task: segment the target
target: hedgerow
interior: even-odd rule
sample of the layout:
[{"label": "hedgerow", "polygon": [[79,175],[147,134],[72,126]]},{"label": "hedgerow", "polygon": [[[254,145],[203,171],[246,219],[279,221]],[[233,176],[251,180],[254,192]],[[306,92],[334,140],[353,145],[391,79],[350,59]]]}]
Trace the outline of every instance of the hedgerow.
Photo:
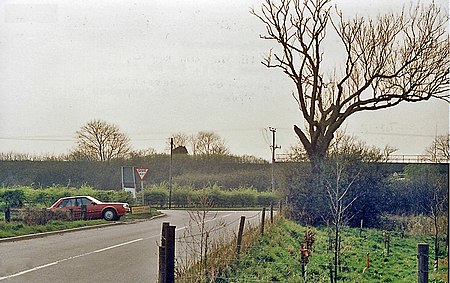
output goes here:
[{"label": "hedgerow", "polygon": [[[2,210],[7,206],[14,208],[29,207],[34,207],[41,208],[50,206],[60,198],[69,196],[82,195],[86,195],[91,196],[105,202],[126,202],[132,205],[135,204],[132,194],[123,190],[98,190],[89,186],[82,186],[78,188],[71,187],[55,186],[44,188],[36,188],[25,186],[8,187],[0,188],[0,209]],[[242,187],[226,190],[216,185],[212,185],[202,189],[198,189],[188,186],[182,186],[174,184],[172,192],[172,202],[174,207],[189,207],[192,203],[196,203],[200,195],[206,195],[213,200],[216,207],[250,207],[267,206],[278,203],[279,197],[276,192],[259,192],[254,188]],[[144,190],[144,196],[146,203],[156,207],[163,208],[168,204],[169,198],[169,190],[166,184],[152,185]],[[141,195],[138,195],[137,200],[141,200]]]}]

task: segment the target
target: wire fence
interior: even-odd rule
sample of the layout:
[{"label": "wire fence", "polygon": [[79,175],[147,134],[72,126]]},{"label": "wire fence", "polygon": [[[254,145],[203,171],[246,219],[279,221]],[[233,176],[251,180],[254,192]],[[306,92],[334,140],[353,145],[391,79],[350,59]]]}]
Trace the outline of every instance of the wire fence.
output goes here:
[{"label": "wire fence", "polygon": [[[364,251],[345,251],[341,253],[338,266],[333,264],[333,251],[324,247],[312,249],[314,254],[322,254],[319,261],[313,260],[305,265],[298,254],[293,256],[294,260],[274,259],[270,255],[250,258],[245,256],[240,257],[234,253],[235,236],[230,245],[230,238],[226,244],[222,242],[215,246],[211,244],[210,248],[215,250],[205,255],[197,254],[197,258],[189,262],[192,265],[177,274],[177,282],[287,282],[334,282],[332,278],[336,268],[340,279],[349,282],[365,282],[369,279],[382,282],[385,277],[394,278],[392,282],[406,282],[417,281],[418,275],[421,271],[417,267],[418,254],[411,252],[396,252],[392,251],[388,254],[383,245],[383,231],[376,238],[379,244],[368,248],[370,256],[370,264],[366,257],[368,253]],[[448,262],[442,261],[434,272],[434,262],[430,251],[427,270],[432,278],[444,278],[443,274],[449,274]],[[176,237],[179,243],[199,244],[195,237],[202,237],[202,233],[193,233],[190,238],[185,236]],[[247,233],[253,233],[253,237],[246,240],[251,242],[249,246],[261,239],[258,232],[260,223],[252,227],[248,228]],[[222,233],[224,229],[236,224],[240,219],[235,219],[225,226],[215,227],[208,231],[211,233]],[[400,235],[392,234],[390,240],[397,243],[404,239]],[[393,266],[389,265],[390,261],[398,257],[401,263]],[[246,218],[249,220],[261,216],[261,212]],[[364,237],[361,237],[362,245],[366,245]],[[448,276],[446,281],[432,281],[435,282],[448,282]],[[266,218],[265,223],[271,223]],[[236,235],[234,231],[229,233]],[[355,257],[360,259],[355,261]],[[355,243],[346,243],[350,245]],[[267,269],[272,271],[263,271]]]}]

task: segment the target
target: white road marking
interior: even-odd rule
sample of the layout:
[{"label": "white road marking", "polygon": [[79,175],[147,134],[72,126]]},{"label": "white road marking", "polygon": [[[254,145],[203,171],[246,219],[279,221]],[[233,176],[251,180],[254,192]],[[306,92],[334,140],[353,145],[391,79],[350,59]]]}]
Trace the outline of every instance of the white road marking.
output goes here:
[{"label": "white road marking", "polygon": [[[142,238],[137,239],[126,242],[108,247],[93,251],[79,255],[73,256],[46,264],[42,265],[26,270],[6,276],[0,277],[0,281],[1,281],[26,274],[35,271],[49,267],[66,261],[75,259],[102,252],[123,246],[141,241],[151,239],[161,235],[153,235],[153,236]],[[182,227],[176,228],[176,232],[187,228],[187,225]],[[234,214],[230,213],[219,217],[221,218],[225,218]],[[218,219],[215,217],[205,221],[205,223],[216,220]]]},{"label": "white road marking", "polygon": [[97,250],[86,253],[79,255],[73,256],[63,259],[39,266],[26,270],[13,274],[1,277],[0,276],[0,281],[8,279],[29,273],[35,271],[49,267],[66,261],[75,259],[93,254],[102,252],[116,248],[130,244],[144,240],[144,238],[140,238],[134,240],[115,245]]}]

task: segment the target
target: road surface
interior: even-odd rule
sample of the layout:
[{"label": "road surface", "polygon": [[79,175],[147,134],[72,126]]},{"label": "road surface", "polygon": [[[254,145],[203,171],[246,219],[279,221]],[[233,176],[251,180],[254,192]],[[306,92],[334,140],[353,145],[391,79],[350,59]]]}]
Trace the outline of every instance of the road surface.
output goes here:
[{"label": "road surface", "polygon": [[[148,221],[131,224],[110,226],[96,229],[57,234],[40,238],[10,242],[0,243],[0,283],[7,282],[31,282],[35,283],[46,282],[156,282],[158,274],[158,246],[160,242],[162,222],[168,222],[176,227],[176,246],[177,258],[181,259],[184,254],[185,239],[180,239],[185,235],[197,235],[198,227],[195,221],[188,221],[193,218],[185,211],[163,211],[167,216]],[[240,216],[244,214],[249,222],[256,226],[260,220],[260,212],[254,211],[238,212],[225,211],[221,212],[209,212],[205,222],[209,230],[215,230],[211,234],[213,238],[223,234],[231,235],[237,232]]]}]

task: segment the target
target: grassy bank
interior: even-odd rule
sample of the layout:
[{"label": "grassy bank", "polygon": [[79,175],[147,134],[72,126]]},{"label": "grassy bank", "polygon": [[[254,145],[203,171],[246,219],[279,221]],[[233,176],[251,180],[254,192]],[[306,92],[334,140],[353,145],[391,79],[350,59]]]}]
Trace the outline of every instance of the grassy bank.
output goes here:
[{"label": "grassy bank", "polygon": [[[112,222],[99,219],[96,220],[78,220],[74,221],[62,220],[53,220],[45,225],[27,225],[19,221],[13,221],[9,223],[4,222],[4,220],[0,220],[0,238],[5,238],[26,235],[46,232],[59,231],[69,229],[102,224],[107,224]],[[136,220],[147,219],[160,214],[156,209],[152,209],[151,213],[139,214],[128,214],[122,217],[121,221],[127,222]]]},{"label": "grassy bank", "polygon": [[[430,243],[430,257],[429,266],[430,282],[448,282],[447,274],[448,270],[448,254],[442,255],[439,261],[440,265],[438,272],[434,272],[432,259],[434,254],[431,236],[419,236],[408,234],[402,238],[400,234],[391,234],[390,254],[384,249],[383,232],[376,230],[364,230],[360,238],[359,229],[347,229],[342,234],[342,240],[341,247],[342,251],[341,270],[339,274],[339,282],[417,282],[417,243]],[[261,241],[252,247],[249,252],[242,256],[239,262],[230,268],[223,274],[222,278],[227,278],[228,282],[305,282],[301,274],[301,256],[300,250],[304,238],[304,234],[307,229],[287,220],[281,220],[278,224],[271,227]],[[328,236],[326,228],[310,228],[317,236],[306,268],[307,272],[307,282],[330,282],[329,264],[332,263],[333,254],[328,249]],[[366,256],[369,252],[370,267],[363,272],[366,265]]]},{"label": "grassy bank", "polygon": [[32,225],[28,226],[21,222],[12,222],[8,223],[2,222],[0,224],[0,238],[3,238],[19,236],[33,234],[45,232],[58,231],[68,229],[95,225],[109,223],[109,222],[102,220],[86,220],[70,221],[56,220],[52,221],[45,225]]}]

